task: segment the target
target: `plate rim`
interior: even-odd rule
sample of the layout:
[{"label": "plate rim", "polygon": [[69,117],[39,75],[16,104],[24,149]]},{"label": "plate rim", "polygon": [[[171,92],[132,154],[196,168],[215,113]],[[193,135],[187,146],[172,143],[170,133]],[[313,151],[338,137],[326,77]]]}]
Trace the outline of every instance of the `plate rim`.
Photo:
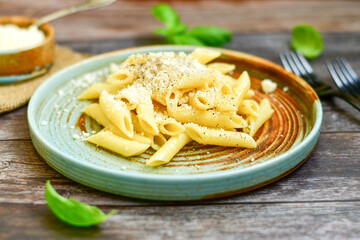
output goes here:
[{"label": "plate rim", "polygon": [[[182,183],[197,181],[205,182],[209,180],[214,180],[233,177],[237,175],[248,174],[266,169],[281,162],[295,154],[298,150],[307,146],[319,134],[323,116],[323,109],[319,97],[313,89],[306,81],[292,73],[288,72],[281,66],[263,58],[239,51],[220,48],[207,47],[207,48],[216,50],[238,56],[243,56],[264,62],[271,65],[271,67],[286,73],[297,80],[303,85],[308,86],[316,97],[312,106],[316,111],[315,121],[312,129],[308,135],[297,145],[284,153],[271,159],[265,161],[245,168],[226,170],[228,171],[194,174],[158,174],[154,173],[121,171],[82,161],[70,154],[64,153],[42,135],[35,122],[37,105],[45,96],[41,96],[42,92],[48,88],[53,89],[71,79],[64,78],[62,81],[54,81],[64,74],[84,65],[109,57],[120,54],[125,54],[140,50],[148,52],[152,50],[161,51],[189,51],[194,50],[197,46],[177,45],[151,45],[149,46],[144,46],[122,49],[104,53],[91,57],[69,66],[55,73],[43,82],[36,90],[30,100],[27,112],[30,133],[35,135],[42,145],[60,156],[68,162],[74,163],[83,168],[103,174],[110,175],[117,178],[121,177],[130,178],[137,181],[148,180],[159,182],[174,182],[179,183],[180,180]],[[86,72],[80,74],[86,74]]]}]

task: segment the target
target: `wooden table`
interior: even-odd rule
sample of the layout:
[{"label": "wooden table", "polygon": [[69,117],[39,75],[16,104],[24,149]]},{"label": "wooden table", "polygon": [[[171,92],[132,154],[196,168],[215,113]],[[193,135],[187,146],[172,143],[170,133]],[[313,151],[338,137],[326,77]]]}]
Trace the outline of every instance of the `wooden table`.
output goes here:
[{"label": "wooden table", "polygon": [[[195,202],[165,202],[138,200],[104,193],[84,186],[62,176],[47,165],[38,155],[31,142],[27,125],[26,106],[0,116],[0,239],[53,239],[76,238],[137,239],[360,239],[360,114],[348,104],[339,99],[330,97],[322,100],[324,111],[324,119],[318,144],[312,155],[304,165],[288,176],[274,183],[251,192],[221,199]],[[298,9],[313,11],[309,6],[319,6],[323,4],[328,12],[320,11],[319,16],[343,14],[348,11],[347,19],[352,19],[350,26],[339,20],[324,21],[306,12],[294,12],[294,16],[286,15],[289,21],[281,26],[272,26],[270,18],[263,28],[258,25],[253,32],[241,23],[231,26],[232,30],[238,33],[227,47],[257,55],[279,63],[278,53],[287,49],[290,36],[286,30],[299,20],[311,19],[324,31],[333,32],[324,34],[326,48],[322,57],[313,61],[312,64],[320,80],[332,84],[324,64],[325,59],[340,56],[346,56],[353,67],[360,75],[360,28],[359,3],[355,1],[307,1],[302,4],[297,0]],[[72,34],[75,28],[68,24],[70,20],[65,19],[55,24],[57,28],[59,43],[71,47],[76,50],[94,54],[127,47],[153,43],[159,40],[150,37],[149,33],[155,26],[145,23],[140,29],[133,29],[127,34],[114,35],[129,26],[122,26],[107,33],[105,40],[101,40],[101,35],[82,29],[79,34]],[[99,206],[105,213],[115,208],[119,212],[107,221],[96,227],[88,228],[76,228],[63,223],[52,214],[48,208],[44,196],[44,188],[46,179],[51,179],[54,187],[61,195]],[[219,1],[213,1],[208,6],[204,1],[186,2],[175,1],[174,5],[178,6],[186,16],[184,20],[193,20],[197,24],[201,23],[204,13],[200,12],[198,17],[186,12],[196,12],[189,7],[205,6],[206,12],[217,15]],[[267,1],[237,3],[233,1],[226,1],[226,7],[236,6],[246,8],[250,11],[265,6],[276,6],[290,9],[290,1],[276,1],[271,4]],[[120,1],[116,8],[121,9],[120,2],[124,8],[122,19],[137,15],[136,8],[142,11],[155,3]],[[25,0],[6,3],[7,11],[0,7],[0,15],[20,13],[14,6],[25,6]],[[38,11],[47,1],[33,1],[34,6],[27,6],[24,11],[30,14]],[[243,12],[250,18],[252,23],[259,23],[263,16],[258,12]],[[95,28],[114,22],[116,19],[98,18]],[[75,17],[74,26],[85,24],[80,20],[88,19],[89,15],[82,13]],[[53,1],[56,8],[61,7],[64,2],[69,5],[70,1]],[[233,25],[237,17],[225,16]],[[274,23],[279,21],[278,15],[274,14]],[[271,15],[265,10],[265,17]],[[208,18],[215,24],[216,20]]]}]

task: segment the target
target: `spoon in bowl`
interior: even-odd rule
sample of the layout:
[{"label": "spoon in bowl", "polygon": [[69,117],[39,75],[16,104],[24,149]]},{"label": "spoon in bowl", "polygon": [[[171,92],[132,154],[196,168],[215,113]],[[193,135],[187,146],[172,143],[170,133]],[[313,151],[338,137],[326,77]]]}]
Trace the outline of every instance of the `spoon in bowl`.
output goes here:
[{"label": "spoon in bowl", "polygon": [[45,16],[39,19],[34,25],[38,27],[39,27],[44,24],[67,15],[82,11],[93,9],[109,5],[117,1],[118,0],[88,0],[84,2],[77,5],[73,6],[63,9],[60,10]]}]

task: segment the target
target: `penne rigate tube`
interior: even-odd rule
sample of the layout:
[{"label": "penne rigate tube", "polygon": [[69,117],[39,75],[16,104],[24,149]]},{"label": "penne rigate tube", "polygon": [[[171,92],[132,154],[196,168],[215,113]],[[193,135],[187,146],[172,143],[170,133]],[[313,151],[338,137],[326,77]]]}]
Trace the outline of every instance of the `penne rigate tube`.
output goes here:
[{"label": "penne rigate tube", "polygon": [[188,143],[192,140],[186,133],[181,133],[181,134],[174,136],[171,137],[158,151],[156,151],[154,155],[149,158],[146,162],[147,165],[153,166],[157,166],[162,165],[167,163]]},{"label": "penne rigate tube", "polygon": [[76,98],[80,100],[91,99],[95,99],[99,98],[102,91],[105,90],[109,92],[115,92],[120,89],[121,89],[121,87],[117,87],[109,84],[103,83],[98,83],[93,85],[87,89],[81,94]]},{"label": "penne rigate tube", "polygon": [[159,133],[159,130],[157,124],[155,123],[154,108],[154,107],[150,99],[148,100],[150,101],[144,101],[138,104],[136,108],[136,110],[138,118],[139,123],[144,132],[148,133],[149,134],[155,135]]},{"label": "penne rigate tube", "polygon": [[189,104],[194,107],[201,110],[206,110],[212,108],[214,108],[215,104],[215,100],[211,93],[208,91],[198,91],[195,93],[190,93],[189,96]]},{"label": "penne rigate tube", "polygon": [[234,64],[220,63],[211,63],[207,65],[207,67],[220,71],[222,74],[226,74],[234,70],[235,70],[235,66]]},{"label": "penne rigate tube", "polygon": [[235,102],[236,106],[239,106],[250,88],[250,79],[248,74],[247,71],[244,71],[236,82],[233,88],[234,96],[236,98]]},{"label": "penne rigate tube", "polygon": [[115,152],[127,157],[130,156],[138,155],[142,153],[151,146],[149,144],[145,144],[130,140],[125,139],[118,136],[109,131],[100,131],[100,132],[87,138],[87,141]]},{"label": "penne rigate tube", "polygon": [[117,126],[125,135],[131,138],[133,135],[133,124],[132,124],[130,112],[126,107],[125,103],[115,100],[114,97],[107,92],[103,91],[100,96],[99,102],[100,106],[104,113],[110,120],[113,124]]},{"label": "penne rigate tube", "polygon": [[194,50],[189,56],[192,59],[196,59],[199,63],[204,64],[205,64],[213,60],[221,55],[221,53],[217,51],[212,50],[204,48],[198,48]]},{"label": "penne rigate tube", "polygon": [[200,126],[196,124],[185,124],[186,132],[190,137],[192,139],[201,144],[215,145],[231,147],[236,147],[255,148],[256,144],[255,140],[249,135],[243,132],[229,131],[216,129],[212,129]]},{"label": "penne rigate tube", "polygon": [[270,101],[269,100],[265,98],[260,102],[259,109],[259,116],[253,121],[252,121],[250,125],[243,130],[247,132],[248,132],[250,136],[254,136],[255,134],[258,130],[272,115],[274,111],[271,107]]},{"label": "penne rigate tube", "polygon": [[248,99],[244,99],[240,106],[239,107],[237,113],[240,114],[244,114],[249,115],[253,117],[258,117],[259,115],[259,105],[256,101]]},{"label": "penne rigate tube", "polygon": [[87,115],[91,117],[104,127],[108,126],[112,124],[111,122],[106,116],[103,112],[99,104],[98,103],[94,103],[87,106],[83,109],[83,112],[87,114]]},{"label": "penne rigate tube", "polygon": [[157,113],[156,117],[156,121],[159,127],[159,131],[163,134],[171,136],[177,135],[185,131],[185,129],[183,125],[179,122],[174,119],[167,116],[161,113]]},{"label": "penne rigate tube", "polygon": [[120,137],[125,139],[134,141],[145,144],[151,144],[151,140],[152,141],[150,138],[137,133],[134,133],[133,137],[131,138],[130,138],[127,136],[114,125],[112,124],[111,124],[105,128],[104,131],[108,130],[109,131]]},{"label": "penne rigate tube", "polygon": [[112,74],[107,80],[107,83],[120,87],[128,85],[132,83],[135,77],[133,74],[128,71],[124,69],[120,69],[117,73]]},{"label": "penne rigate tube", "polygon": [[164,135],[160,133],[156,135],[153,135],[151,138],[151,142],[150,144],[153,149],[156,150],[160,149],[166,142],[167,141]]},{"label": "penne rigate tube", "polygon": [[237,114],[220,112],[212,110],[205,111],[194,108],[190,108],[182,106],[178,107],[173,106],[169,106],[168,109],[169,115],[179,122],[186,123],[190,123],[190,122],[209,127],[229,129],[230,128],[242,128],[248,125],[245,119],[238,115]]}]

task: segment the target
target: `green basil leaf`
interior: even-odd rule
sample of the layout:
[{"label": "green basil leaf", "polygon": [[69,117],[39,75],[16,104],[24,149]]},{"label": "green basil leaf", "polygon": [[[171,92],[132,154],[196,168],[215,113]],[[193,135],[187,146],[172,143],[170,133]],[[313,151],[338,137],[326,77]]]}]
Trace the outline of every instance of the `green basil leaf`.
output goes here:
[{"label": "green basil leaf", "polygon": [[154,34],[166,36],[169,34],[169,29],[159,28],[158,28],[154,30]]},{"label": "green basil leaf", "polygon": [[185,34],[185,33],[187,29],[187,25],[185,24],[179,24],[169,29],[169,35],[180,35]]},{"label": "green basil leaf", "polygon": [[313,59],[319,56],[320,56],[323,51],[324,47],[323,39],[320,33],[315,29],[311,26],[307,25],[298,25],[293,28],[292,33],[291,47],[295,50],[301,52],[305,57],[309,59]]},{"label": "green basil leaf", "polygon": [[222,46],[231,41],[231,34],[228,30],[215,26],[198,26],[200,27],[195,27],[190,30],[189,33],[192,36],[196,38],[208,46]]},{"label": "green basil leaf", "polygon": [[172,35],[181,35],[185,33],[187,29],[187,25],[183,24],[179,24],[171,28],[159,28],[154,31],[154,34],[162,35],[164,36],[168,36],[168,37]]},{"label": "green basil leaf", "polygon": [[98,224],[108,219],[112,215],[117,212],[113,209],[109,214],[105,215],[99,208],[83,203],[77,201],[73,199],[68,199],[61,196],[57,193],[51,185],[49,179],[46,183],[46,190],[45,194],[47,202],[49,207],[55,215],[63,221],[71,225],[82,227],[86,227]]},{"label": "green basil leaf", "polygon": [[160,3],[153,7],[151,11],[154,16],[160,21],[165,24],[168,28],[171,28],[175,26],[180,23],[179,16],[175,10],[170,6],[169,5],[164,3]]},{"label": "green basil leaf", "polygon": [[169,38],[167,38],[168,42],[173,43],[171,44],[184,45],[191,45],[200,46],[204,46],[204,43],[199,40],[196,38],[190,35],[184,34],[186,35],[181,35],[173,36]]}]

